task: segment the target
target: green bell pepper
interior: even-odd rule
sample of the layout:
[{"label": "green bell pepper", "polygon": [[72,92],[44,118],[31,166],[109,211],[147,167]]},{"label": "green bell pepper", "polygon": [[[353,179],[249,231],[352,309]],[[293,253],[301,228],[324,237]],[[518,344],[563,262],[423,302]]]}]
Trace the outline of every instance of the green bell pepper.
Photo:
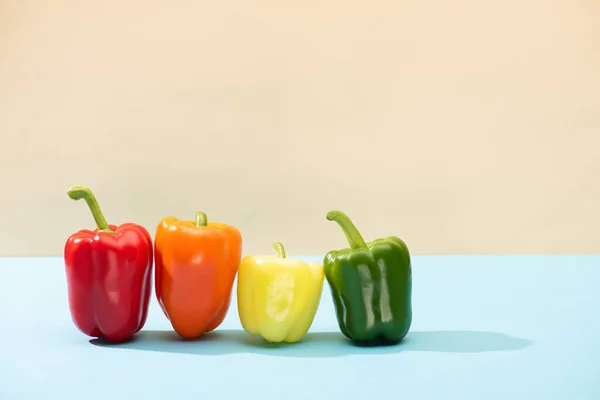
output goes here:
[{"label": "green bell pepper", "polygon": [[347,215],[340,211],[335,210],[327,213],[327,219],[335,222],[342,228],[351,248],[330,251],[325,255],[323,265],[325,276],[331,290],[339,328],[345,336],[355,342],[378,344],[399,342],[408,334],[412,321],[412,271],[409,251],[404,241],[394,236],[375,240],[366,243],[358,230]]}]

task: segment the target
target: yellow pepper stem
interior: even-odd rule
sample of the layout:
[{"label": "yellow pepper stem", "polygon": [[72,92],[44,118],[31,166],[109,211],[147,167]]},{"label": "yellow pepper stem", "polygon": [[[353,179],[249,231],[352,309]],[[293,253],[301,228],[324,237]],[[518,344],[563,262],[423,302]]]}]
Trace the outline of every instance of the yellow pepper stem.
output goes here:
[{"label": "yellow pepper stem", "polygon": [[284,247],[282,243],[280,242],[275,242],[272,246],[275,250],[277,253],[278,257],[282,258],[286,258],[286,255]]}]

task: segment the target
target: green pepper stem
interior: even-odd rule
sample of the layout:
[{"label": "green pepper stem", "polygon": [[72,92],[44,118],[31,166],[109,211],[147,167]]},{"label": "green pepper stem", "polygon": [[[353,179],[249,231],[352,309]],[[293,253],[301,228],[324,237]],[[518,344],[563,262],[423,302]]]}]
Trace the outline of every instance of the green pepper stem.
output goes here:
[{"label": "green pepper stem", "polygon": [[96,224],[99,231],[110,233],[114,233],[109,227],[107,222],[102,213],[98,203],[95,197],[90,189],[84,186],[80,185],[72,185],[67,191],[67,195],[72,199],[76,201],[82,199],[86,202],[92,214]]},{"label": "green pepper stem", "polygon": [[207,226],[207,215],[204,213],[199,211],[197,212],[196,213],[196,227],[202,227]]},{"label": "green pepper stem", "polygon": [[362,236],[351,220],[346,214],[341,211],[337,210],[329,211],[326,216],[327,220],[336,222],[342,229],[350,245],[351,249],[366,249],[367,246]]},{"label": "green pepper stem", "polygon": [[272,246],[276,251],[279,258],[286,258],[286,255],[285,250],[283,244],[279,242],[275,242]]}]

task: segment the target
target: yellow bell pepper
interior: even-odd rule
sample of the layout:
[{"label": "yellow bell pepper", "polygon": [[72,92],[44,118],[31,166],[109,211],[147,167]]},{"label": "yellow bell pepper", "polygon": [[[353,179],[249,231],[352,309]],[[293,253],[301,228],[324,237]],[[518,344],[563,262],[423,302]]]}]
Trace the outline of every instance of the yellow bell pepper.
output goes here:
[{"label": "yellow bell pepper", "polygon": [[241,261],[238,272],[237,299],[239,316],[244,330],[253,335],[261,335],[268,343],[276,343],[283,342],[294,343],[299,341],[305,336],[313,322],[320,301],[324,278],[324,272],[321,264],[316,262],[308,263],[300,260],[286,258],[285,249],[281,243],[277,242],[272,246],[277,252],[277,256],[268,256],[251,255],[244,257]]}]

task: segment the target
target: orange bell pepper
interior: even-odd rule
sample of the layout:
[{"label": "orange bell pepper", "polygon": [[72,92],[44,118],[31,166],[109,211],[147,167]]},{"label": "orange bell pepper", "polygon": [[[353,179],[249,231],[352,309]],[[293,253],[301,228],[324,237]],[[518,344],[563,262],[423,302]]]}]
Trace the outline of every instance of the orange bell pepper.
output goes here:
[{"label": "orange bell pepper", "polygon": [[179,220],[172,216],[162,219],[157,227],[154,246],[155,262],[155,288],[158,301],[163,311],[178,335],[188,339],[198,338],[204,333],[214,330],[223,322],[230,305],[232,286],[240,264],[242,251],[242,238],[238,229],[225,223],[208,222],[205,213],[197,212],[196,221]]}]

